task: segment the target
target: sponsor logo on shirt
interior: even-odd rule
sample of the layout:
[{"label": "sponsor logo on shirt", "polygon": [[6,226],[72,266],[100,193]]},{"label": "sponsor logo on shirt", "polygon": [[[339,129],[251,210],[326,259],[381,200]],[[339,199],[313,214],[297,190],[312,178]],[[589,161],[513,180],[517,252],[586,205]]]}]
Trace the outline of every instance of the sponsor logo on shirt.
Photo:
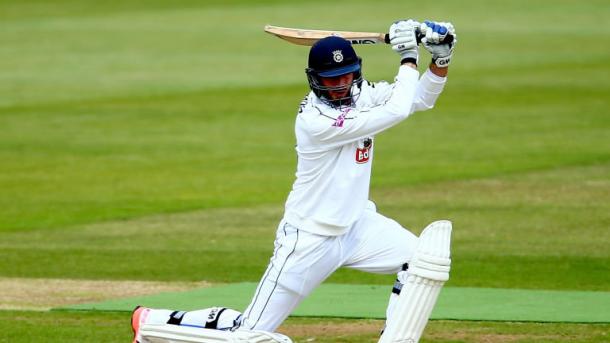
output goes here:
[{"label": "sponsor logo on shirt", "polygon": [[360,147],[356,149],[356,154],[355,158],[357,163],[360,164],[366,163],[369,161],[371,152],[372,144],[372,138],[368,138],[364,140],[363,146],[361,149]]}]

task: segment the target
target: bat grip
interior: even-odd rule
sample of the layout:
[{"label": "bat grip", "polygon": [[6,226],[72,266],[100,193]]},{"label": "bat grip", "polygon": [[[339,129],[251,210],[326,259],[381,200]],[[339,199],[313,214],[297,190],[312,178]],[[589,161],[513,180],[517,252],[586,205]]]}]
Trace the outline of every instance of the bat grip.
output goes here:
[{"label": "bat grip", "polygon": [[[440,43],[448,44],[453,42],[455,36],[448,34]],[[390,44],[390,40],[389,35],[387,32],[384,37],[384,41],[386,44]],[[417,44],[421,44],[421,40],[424,36],[420,34],[417,34],[416,41],[417,39]]]}]

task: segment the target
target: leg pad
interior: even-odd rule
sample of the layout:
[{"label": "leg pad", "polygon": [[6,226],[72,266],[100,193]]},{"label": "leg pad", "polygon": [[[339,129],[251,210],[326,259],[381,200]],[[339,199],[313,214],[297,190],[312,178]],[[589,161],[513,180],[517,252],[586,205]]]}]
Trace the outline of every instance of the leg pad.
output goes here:
[{"label": "leg pad", "polygon": [[291,339],[281,334],[262,331],[252,330],[238,329],[234,331],[209,329],[198,327],[182,326],[167,324],[156,325],[154,324],[145,324],[141,327],[140,332],[142,339],[142,343],[219,343],[223,342],[232,343],[292,343]]},{"label": "leg pad", "polygon": [[387,318],[387,326],[378,343],[414,343],[418,342],[426,325],[444,282],[448,280],[451,261],[450,256],[451,221],[437,221],[426,227],[420,236],[418,246],[407,271],[399,273],[399,279],[403,285],[394,308]]}]

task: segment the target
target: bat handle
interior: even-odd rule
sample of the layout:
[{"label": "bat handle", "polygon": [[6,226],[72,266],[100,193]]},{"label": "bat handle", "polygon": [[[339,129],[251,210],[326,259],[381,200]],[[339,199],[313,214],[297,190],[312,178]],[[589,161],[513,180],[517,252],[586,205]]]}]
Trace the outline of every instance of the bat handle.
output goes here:
[{"label": "bat handle", "polygon": [[[447,44],[453,42],[455,36],[448,34],[445,38],[441,43],[445,43]],[[390,44],[390,40],[389,35],[387,32],[384,37],[384,41],[386,44]],[[416,38],[418,44],[421,43],[421,38],[422,40],[423,36],[424,35],[418,34]]]}]

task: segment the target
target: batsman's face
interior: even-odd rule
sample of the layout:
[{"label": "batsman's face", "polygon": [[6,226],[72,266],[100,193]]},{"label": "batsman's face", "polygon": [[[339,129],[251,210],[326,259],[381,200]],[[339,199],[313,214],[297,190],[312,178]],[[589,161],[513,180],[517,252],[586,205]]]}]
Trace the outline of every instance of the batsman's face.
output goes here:
[{"label": "batsman's face", "polygon": [[329,87],[328,94],[332,101],[333,100],[343,98],[349,95],[350,90],[354,77],[353,72],[348,74],[342,75],[335,77],[329,77],[320,79],[322,86]]}]

